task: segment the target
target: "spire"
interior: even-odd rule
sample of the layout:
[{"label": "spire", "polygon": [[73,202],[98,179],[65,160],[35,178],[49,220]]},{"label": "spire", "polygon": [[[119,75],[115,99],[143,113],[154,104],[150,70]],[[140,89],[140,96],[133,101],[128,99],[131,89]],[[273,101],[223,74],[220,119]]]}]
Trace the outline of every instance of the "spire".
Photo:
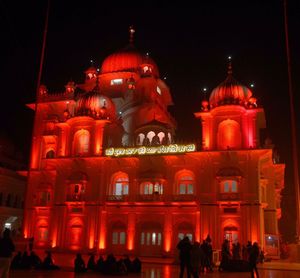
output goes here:
[{"label": "spire", "polygon": [[96,82],[95,86],[92,91],[98,93],[100,92],[99,79],[99,74],[97,74],[96,77]]},{"label": "spire", "polygon": [[227,73],[228,75],[232,75],[232,61],[231,63],[232,57],[230,56],[228,56],[227,60],[228,58],[228,64]]},{"label": "spire", "polygon": [[205,86],[202,90],[204,98],[204,100],[207,100],[207,89]]},{"label": "spire", "polygon": [[129,27],[129,43],[132,44],[133,44],[134,40],[134,36],[135,30],[132,25]]}]

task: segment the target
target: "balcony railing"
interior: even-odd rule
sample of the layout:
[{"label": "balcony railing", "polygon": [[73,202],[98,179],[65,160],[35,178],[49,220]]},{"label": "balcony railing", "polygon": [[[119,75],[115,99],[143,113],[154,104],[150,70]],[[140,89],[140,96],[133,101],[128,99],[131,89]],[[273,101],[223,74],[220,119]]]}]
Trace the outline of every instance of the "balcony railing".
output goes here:
[{"label": "balcony railing", "polygon": [[67,194],[66,199],[66,201],[74,202],[78,202],[85,201],[85,196],[82,194]]},{"label": "balcony railing", "polygon": [[218,196],[218,200],[221,201],[229,201],[240,200],[241,198],[240,193],[234,192],[230,192],[232,193],[219,193]]},{"label": "balcony railing", "polygon": [[137,195],[107,195],[106,197],[106,201],[113,202],[187,202],[196,201],[197,197],[196,195],[190,194],[183,195],[183,194],[178,195],[174,195],[154,194],[139,194]]},{"label": "balcony railing", "polygon": [[44,200],[36,200],[34,203],[35,206],[41,206],[39,207],[49,206],[50,205],[50,201]]}]

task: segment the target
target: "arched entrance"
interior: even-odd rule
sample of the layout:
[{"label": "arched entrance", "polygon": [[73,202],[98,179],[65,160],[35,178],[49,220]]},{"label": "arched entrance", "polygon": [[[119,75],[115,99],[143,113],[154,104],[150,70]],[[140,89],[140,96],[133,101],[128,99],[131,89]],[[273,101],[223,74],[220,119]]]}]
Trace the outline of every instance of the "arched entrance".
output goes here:
[{"label": "arched entrance", "polygon": [[73,250],[78,250],[82,248],[84,235],[83,230],[83,221],[79,218],[73,218],[69,223],[66,236],[67,248]]},{"label": "arched entrance", "polygon": [[240,125],[237,121],[229,119],[228,119],[221,122],[218,127],[217,137],[217,141],[218,149],[229,149],[227,148],[233,149],[237,149],[241,148],[241,134]]},{"label": "arched entrance", "polygon": [[177,231],[174,236],[175,245],[173,246],[176,246],[180,240],[187,236],[190,240],[192,243],[194,240],[194,229],[193,225],[187,222],[180,222],[177,227]]},{"label": "arched entrance", "polygon": [[42,219],[37,222],[35,234],[34,238],[36,239],[37,243],[38,246],[43,247],[41,246],[46,246],[48,243],[48,222],[44,219]]},{"label": "arched entrance", "polygon": [[162,228],[160,223],[150,222],[143,222],[145,223],[141,223],[139,231],[138,244],[135,246],[139,246],[139,254],[143,256],[161,256],[162,252],[163,241],[162,234]]},{"label": "arched entrance", "polygon": [[107,246],[109,246],[109,248],[114,255],[124,255],[125,252],[126,254],[126,245],[127,247],[126,241],[127,243],[126,225],[120,221],[118,221],[113,223],[109,226],[111,226],[109,234],[107,238],[108,242]]}]

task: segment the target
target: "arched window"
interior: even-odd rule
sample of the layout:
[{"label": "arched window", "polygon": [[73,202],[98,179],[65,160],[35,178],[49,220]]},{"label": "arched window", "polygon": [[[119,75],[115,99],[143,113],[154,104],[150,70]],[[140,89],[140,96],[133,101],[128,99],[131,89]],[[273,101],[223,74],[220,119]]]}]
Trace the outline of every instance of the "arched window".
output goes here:
[{"label": "arched window", "polygon": [[147,138],[148,139],[150,144],[152,143],[152,140],[155,135],[156,134],[152,131],[150,131],[149,133],[148,131]]},{"label": "arched window", "polygon": [[171,144],[172,142],[172,137],[170,131],[168,134],[168,144]]},{"label": "arched window", "polygon": [[165,134],[163,132],[159,132],[157,136],[159,137],[160,144],[164,143],[163,142],[164,137],[165,139]]},{"label": "arched window", "polygon": [[86,183],[76,183],[74,184],[70,184],[69,189],[69,193],[67,197],[67,200],[70,201],[82,201],[84,199],[85,189],[86,191],[85,184]]},{"label": "arched window", "polygon": [[67,190],[67,201],[83,201],[85,196],[85,193],[87,189],[88,177],[85,173],[78,171],[74,171],[69,177],[67,183],[68,183]]},{"label": "arched window", "polygon": [[195,184],[194,178],[194,174],[190,171],[186,170],[182,170],[177,173],[175,179],[176,177],[177,189],[177,194],[185,195],[188,194],[194,194],[194,182]]},{"label": "arched window", "polygon": [[12,197],[11,199],[11,194],[8,194],[6,200],[6,206],[9,207],[11,206],[11,201]]},{"label": "arched window", "polygon": [[238,192],[238,184],[236,180],[232,180],[228,179],[230,180],[223,180],[220,182],[221,188],[220,187],[221,193],[234,193]]},{"label": "arched window", "polygon": [[126,241],[126,227],[123,223],[119,222],[117,222],[112,225],[112,245],[124,245],[125,247]]},{"label": "arched window", "polygon": [[145,182],[141,183],[141,193],[142,195],[159,194],[163,194],[163,185],[161,183],[157,182],[154,183],[154,184],[151,182]]},{"label": "arched window", "polygon": [[90,134],[89,131],[82,129],[76,132],[74,136],[74,143],[73,147],[75,155],[83,155],[88,153],[89,151]]},{"label": "arched window", "polygon": [[118,196],[127,195],[129,194],[129,179],[127,174],[122,172],[117,172],[119,173],[115,173],[112,178],[112,183],[110,195],[114,195]]},{"label": "arched window", "polygon": [[17,195],[15,195],[13,206],[15,208],[17,208],[19,203],[19,196]]},{"label": "arched window", "polygon": [[140,133],[137,138],[137,145],[142,145],[144,141],[145,137],[146,136],[142,133]]},{"label": "arched window", "polygon": [[229,149],[236,149],[241,148],[241,135],[240,124],[237,122],[233,120],[228,119],[221,122],[218,127],[218,133],[217,137],[218,145],[218,149],[224,149],[222,150]]},{"label": "arched window", "polygon": [[49,150],[48,152],[47,150],[46,157],[47,158],[54,158],[55,157],[55,153],[54,150]]},{"label": "arched window", "polygon": [[37,199],[36,202],[38,206],[48,206],[50,202],[51,198],[51,196],[50,191],[44,190],[46,191],[39,191],[37,195]]}]

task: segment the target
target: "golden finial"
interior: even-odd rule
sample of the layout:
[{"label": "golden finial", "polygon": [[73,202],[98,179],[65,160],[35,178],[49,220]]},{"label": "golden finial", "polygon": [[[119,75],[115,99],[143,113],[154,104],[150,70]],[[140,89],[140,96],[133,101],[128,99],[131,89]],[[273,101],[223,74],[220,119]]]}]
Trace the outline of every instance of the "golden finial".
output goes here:
[{"label": "golden finial", "polygon": [[129,43],[132,44],[133,44],[134,38],[135,29],[134,29],[132,25],[129,27]]},{"label": "golden finial", "polygon": [[232,61],[231,63],[232,57],[230,56],[228,56],[227,60],[228,58],[228,67],[227,71],[228,75],[232,75]]}]

